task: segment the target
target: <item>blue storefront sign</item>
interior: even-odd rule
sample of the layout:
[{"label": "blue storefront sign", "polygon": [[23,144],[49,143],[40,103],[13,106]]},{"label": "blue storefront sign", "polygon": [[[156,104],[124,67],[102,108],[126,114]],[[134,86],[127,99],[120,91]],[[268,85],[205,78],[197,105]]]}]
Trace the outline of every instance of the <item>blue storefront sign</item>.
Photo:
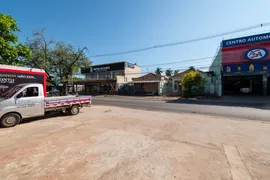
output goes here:
[{"label": "blue storefront sign", "polygon": [[270,42],[270,33],[263,33],[265,34],[261,34],[250,36],[242,37],[233,39],[225,40],[222,41],[222,46],[223,48],[239,46],[249,44],[259,43],[264,42]]},{"label": "blue storefront sign", "polygon": [[234,73],[232,74],[243,73],[261,73],[270,71],[270,62],[256,63],[251,63],[253,62],[246,64],[235,64],[227,65],[223,66],[223,73],[225,74],[229,74]]}]

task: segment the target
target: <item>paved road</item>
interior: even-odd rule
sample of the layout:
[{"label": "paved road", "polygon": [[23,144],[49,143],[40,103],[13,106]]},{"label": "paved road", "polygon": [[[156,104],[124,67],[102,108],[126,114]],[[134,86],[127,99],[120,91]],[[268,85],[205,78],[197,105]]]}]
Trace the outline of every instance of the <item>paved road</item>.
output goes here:
[{"label": "paved road", "polygon": [[189,101],[180,101],[182,102],[176,101],[147,100],[137,99],[127,99],[122,98],[94,97],[93,101],[93,105],[103,105],[123,107],[137,109],[159,111],[176,112],[195,113],[207,115],[213,115],[227,117],[236,118],[240,118],[254,120],[270,121],[270,110],[266,110],[270,107],[263,106],[263,104],[256,104],[258,105],[253,104],[247,105],[249,104],[235,104],[232,106],[227,103],[223,103],[223,106],[221,103],[213,104],[206,101],[203,105],[202,101],[198,101],[196,104]]}]

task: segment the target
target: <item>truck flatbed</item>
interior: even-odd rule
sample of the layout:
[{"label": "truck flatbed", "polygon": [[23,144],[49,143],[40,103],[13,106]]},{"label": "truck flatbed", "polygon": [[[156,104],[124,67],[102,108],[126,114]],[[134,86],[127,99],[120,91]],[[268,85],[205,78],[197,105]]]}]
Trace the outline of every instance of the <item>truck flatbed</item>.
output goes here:
[{"label": "truck flatbed", "polygon": [[68,96],[64,96],[64,97],[61,98],[61,97],[54,98],[54,97],[45,98],[45,109],[48,110],[53,108],[57,108],[61,107],[62,108],[66,106],[70,106],[78,104],[79,105],[83,104],[87,104],[90,105],[91,103],[92,98],[91,96],[85,97]]}]

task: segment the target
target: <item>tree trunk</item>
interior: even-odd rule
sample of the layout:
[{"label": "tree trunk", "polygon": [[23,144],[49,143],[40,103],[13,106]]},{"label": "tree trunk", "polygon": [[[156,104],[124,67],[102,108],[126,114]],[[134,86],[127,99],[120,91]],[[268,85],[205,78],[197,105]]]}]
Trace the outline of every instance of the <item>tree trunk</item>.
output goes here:
[{"label": "tree trunk", "polygon": [[67,84],[69,84],[65,81],[64,83],[63,81],[63,86],[61,88],[61,96],[66,96],[67,94]]}]

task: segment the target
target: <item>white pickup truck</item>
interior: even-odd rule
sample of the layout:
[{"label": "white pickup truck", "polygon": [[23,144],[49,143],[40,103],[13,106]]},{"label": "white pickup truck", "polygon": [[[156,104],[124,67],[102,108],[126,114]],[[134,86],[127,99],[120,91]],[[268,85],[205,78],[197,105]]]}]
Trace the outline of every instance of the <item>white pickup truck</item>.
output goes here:
[{"label": "white pickup truck", "polygon": [[46,112],[51,111],[59,111],[65,113],[67,112],[71,115],[77,115],[80,109],[84,106],[91,106],[92,96],[84,97],[67,96],[51,97],[47,97],[49,98],[44,97],[43,86],[42,84],[30,84],[22,84],[15,86],[8,91],[0,97],[0,125],[3,127],[11,127],[16,125],[24,119],[34,117],[44,116]]}]

